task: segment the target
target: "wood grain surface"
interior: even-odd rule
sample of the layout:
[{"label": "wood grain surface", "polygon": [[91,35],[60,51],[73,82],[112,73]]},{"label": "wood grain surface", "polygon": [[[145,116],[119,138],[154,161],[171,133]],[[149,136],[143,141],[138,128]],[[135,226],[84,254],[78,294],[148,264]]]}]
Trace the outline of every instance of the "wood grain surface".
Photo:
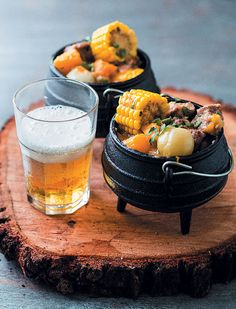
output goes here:
[{"label": "wood grain surface", "polygon": [[[103,139],[95,140],[93,163],[91,177],[91,198],[89,204],[72,215],[60,216],[46,216],[36,210],[27,202],[19,147],[16,138],[14,121],[10,120],[1,134],[0,157],[1,167],[0,171],[1,189],[1,212],[0,223],[1,247],[6,256],[16,259],[24,272],[27,276],[39,278],[56,286],[57,290],[65,294],[73,292],[78,289],[101,295],[121,295],[136,297],[142,292],[148,292],[154,295],[168,295],[182,291],[194,296],[205,296],[209,291],[212,281],[228,281],[235,275],[236,233],[236,207],[234,191],[236,187],[234,172],[230,175],[227,185],[223,192],[214,199],[203,206],[194,210],[192,222],[191,233],[186,236],[181,235],[179,229],[178,214],[159,214],[145,211],[129,206],[126,214],[121,214],[116,211],[116,197],[108,188],[103,180],[101,162],[101,154],[103,146]],[[233,107],[223,106],[225,121],[225,133],[229,144],[234,154],[236,150],[236,113]],[[182,98],[186,98],[204,105],[214,103],[210,97],[187,91],[177,91],[173,89],[164,89],[162,91]]]}]

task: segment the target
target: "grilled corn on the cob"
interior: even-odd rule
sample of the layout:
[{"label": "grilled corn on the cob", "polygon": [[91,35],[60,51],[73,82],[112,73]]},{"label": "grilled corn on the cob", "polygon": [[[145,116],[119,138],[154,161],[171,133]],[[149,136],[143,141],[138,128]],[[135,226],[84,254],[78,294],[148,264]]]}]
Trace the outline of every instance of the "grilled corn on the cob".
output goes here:
[{"label": "grilled corn on the cob", "polygon": [[169,110],[169,105],[166,98],[159,95],[159,94],[143,90],[135,89],[126,92],[120,97],[115,118],[116,121],[125,132],[132,134],[137,134],[141,132],[140,130],[142,126],[149,123],[156,117],[165,117]]},{"label": "grilled corn on the cob", "polygon": [[118,21],[115,21],[102,27],[93,32],[91,44],[92,51],[95,58],[104,60],[110,62],[122,62],[126,60],[131,57],[136,57],[137,53],[137,39],[134,31],[124,24]]}]

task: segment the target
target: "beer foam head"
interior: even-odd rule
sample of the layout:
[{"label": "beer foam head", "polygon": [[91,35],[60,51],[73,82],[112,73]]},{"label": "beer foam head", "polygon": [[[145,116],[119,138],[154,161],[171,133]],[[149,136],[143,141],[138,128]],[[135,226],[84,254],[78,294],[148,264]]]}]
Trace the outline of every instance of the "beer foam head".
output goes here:
[{"label": "beer foam head", "polygon": [[69,155],[74,152],[79,152],[92,142],[94,136],[90,119],[85,112],[79,109],[73,107],[58,105],[53,106],[47,106],[30,111],[22,120],[18,127],[18,136],[21,143],[31,151],[28,155],[39,161],[58,160],[59,155],[61,160],[64,157],[65,161]]}]

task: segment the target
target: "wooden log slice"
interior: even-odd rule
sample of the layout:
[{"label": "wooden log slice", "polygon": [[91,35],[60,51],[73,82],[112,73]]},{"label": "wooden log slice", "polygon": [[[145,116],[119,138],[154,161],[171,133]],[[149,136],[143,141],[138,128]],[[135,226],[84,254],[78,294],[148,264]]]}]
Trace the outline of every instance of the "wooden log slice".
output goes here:
[{"label": "wooden log slice", "polygon": [[[209,292],[212,282],[227,282],[236,276],[236,180],[235,173],[231,174],[224,190],[215,198],[203,206],[193,210],[191,234],[183,236],[179,229],[179,215],[147,212],[128,205],[126,212],[122,214],[116,211],[116,197],[104,182],[100,159],[103,146],[103,139],[95,140],[91,184],[91,198],[88,206],[71,215],[59,216],[47,216],[37,211],[27,202],[23,174],[20,152],[16,137],[14,120],[10,119],[0,134],[0,181],[1,185],[0,206],[0,235],[1,249],[7,258],[16,260],[26,276],[40,279],[55,286],[57,290],[63,293],[71,293],[77,290],[84,291],[98,295],[105,295],[135,297],[144,291],[152,295],[168,295],[184,292],[193,296],[204,296]],[[223,105],[225,120],[225,133],[234,155],[236,150],[236,110],[228,105]],[[163,92],[204,104],[216,103],[208,96],[184,90],[169,89],[163,89]]]}]

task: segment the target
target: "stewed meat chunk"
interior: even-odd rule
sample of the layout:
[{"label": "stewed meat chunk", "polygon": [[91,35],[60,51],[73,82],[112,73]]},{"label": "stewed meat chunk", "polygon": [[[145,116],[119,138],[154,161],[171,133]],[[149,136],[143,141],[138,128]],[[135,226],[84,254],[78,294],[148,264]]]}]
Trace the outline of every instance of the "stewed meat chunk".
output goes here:
[{"label": "stewed meat chunk", "polygon": [[190,132],[194,140],[194,150],[198,150],[203,140],[206,135],[205,133],[198,129],[189,129]]},{"label": "stewed meat chunk", "polygon": [[219,104],[214,104],[212,105],[203,107],[199,109],[198,108],[197,114],[192,121],[192,125],[193,124],[195,128],[197,128],[205,133],[212,135],[216,135],[220,132],[223,127],[223,116],[221,110],[221,105]]},{"label": "stewed meat chunk", "polygon": [[94,56],[93,56],[90,42],[84,41],[75,44],[75,48],[78,50],[83,61],[87,62],[89,63],[94,62]]},{"label": "stewed meat chunk", "polygon": [[198,116],[203,115],[208,115],[206,114],[210,115],[219,113],[221,116],[222,114],[221,109],[221,105],[219,104],[214,104],[206,106],[200,108],[197,110],[197,114]]},{"label": "stewed meat chunk", "polygon": [[181,103],[175,102],[170,102],[169,105],[170,106],[169,113],[170,116],[173,116],[181,118],[184,117],[190,117],[194,115],[196,110],[194,105],[190,102],[179,102]]}]

